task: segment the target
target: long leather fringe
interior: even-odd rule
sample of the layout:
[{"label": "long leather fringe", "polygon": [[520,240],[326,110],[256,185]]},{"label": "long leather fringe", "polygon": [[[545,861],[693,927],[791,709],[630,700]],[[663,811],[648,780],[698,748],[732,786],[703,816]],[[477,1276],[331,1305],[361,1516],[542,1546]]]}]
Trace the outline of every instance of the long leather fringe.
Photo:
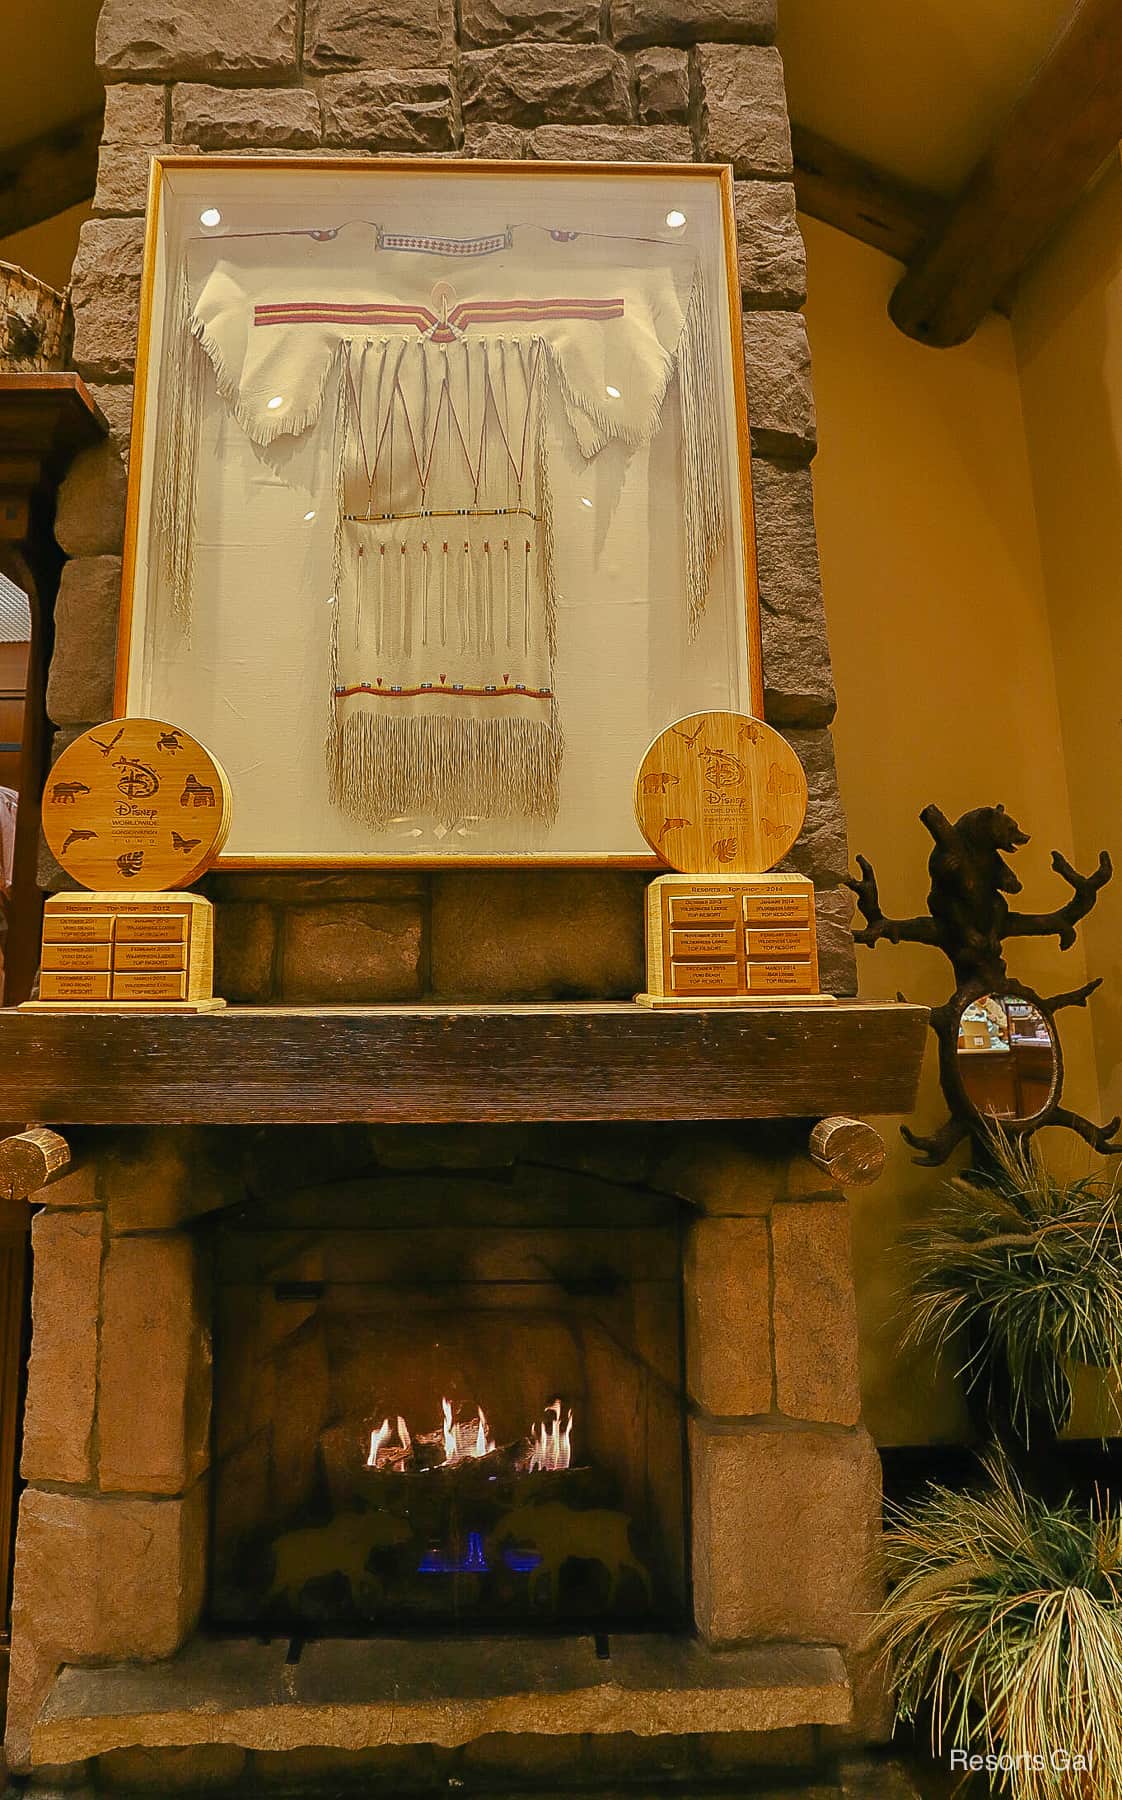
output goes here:
[{"label": "long leather fringe", "polygon": [[161,573],[170,587],[174,615],[189,629],[192,602],[194,542],[197,504],[197,456],[201,428],[203,391],[208,365],[206,353],[191,329],[187,271],[184,265],[177,283],[170,334],[171,349],[165,364],[160,462],[156,498],[156,519]]},{"label": "long leather fringe", "polygon": [[449,829],[466,818],[530,818],[549,825],[558,808],[563,741],[555,710],[553,724],[520,720],[423,717],[387,718],[367,713],[352,714],[329,738],[328,753],[331,798],[341,809],[375,830],[383,830],[393,817],[424,816]]},{"label": "long leather fringe", "polygon": [[683,518],[685,533],[687,605],[691,639],[698,633],[705,608],[712,565],[723,541],[725,532],[721,447],[717,431],[715,369],[704,288],[699,274],[695,280],[677,351],[677,362],[682,430]]}]

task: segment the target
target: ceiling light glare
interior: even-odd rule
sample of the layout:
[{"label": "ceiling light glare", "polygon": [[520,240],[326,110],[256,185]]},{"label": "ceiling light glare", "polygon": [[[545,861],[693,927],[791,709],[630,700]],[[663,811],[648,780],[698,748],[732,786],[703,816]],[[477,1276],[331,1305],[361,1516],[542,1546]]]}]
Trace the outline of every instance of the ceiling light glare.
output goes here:
[{"label": "ceiling light glare", "polygon": [[284,402],[284,397],[279,395],[270,398],[267,403],[267,410],[276,410],[283,406]]},{"label": "ceiling light glare", "polygon": [[580,503],[587,508],[591,508],[593,503],[590,498],[582,497]]},{"label": "ceiling light glare", "polygon": [[200,222],[204,227],[211,228],[218,226],[221,222],[221,213],[216,207],[207,207],[200,215]]},{"label": "ceiling light glare", "polygon": [[670,210],[666,216],[666,225],[673,229],[679,229],[686,224],[686,215],[679,210]]},{"label": "ceiling light glare", "polygon": [[310,522],[314,520],[316,516],[315,509],[308,511],[304,514],[304,522]]},{"label": "ceiling light glare", "polygon": [[609,397],[613,399],[617,399],[621,397],[621,390],[609,383],[606,387],[606,392]]}]

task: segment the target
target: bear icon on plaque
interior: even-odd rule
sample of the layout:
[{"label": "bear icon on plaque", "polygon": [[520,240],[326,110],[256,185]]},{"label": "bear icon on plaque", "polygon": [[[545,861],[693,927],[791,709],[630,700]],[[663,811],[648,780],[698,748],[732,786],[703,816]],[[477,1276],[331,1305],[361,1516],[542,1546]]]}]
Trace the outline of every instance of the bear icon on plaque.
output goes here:
[{"label": "bear icon on plaque", "polygon": [[87,892],[54,894],[45,902],[39,995],[20,1010],[162,1011],[205,1012],[225,1007],[213,994],[213,905],[184,887],[211,866],[227,839],[231,821],[231,791],[225,773],[207,750],[182,729],[149,719],[128,718],[92,728],[68,747],[51,770],[41,805],[44,837],[59,863]]},{"label": "bear icon on plaque", "polygon": [[636,819],[646,840],[673,872],[656,878],[647,890],[645,924],[647,990],[635,997],[638,1004],[655,1009],[701,1005],[745,1006],[767,1002],[825,1003],[833,998],[819,993],[813,885],[803,876],[773,872],[801,831],[807,807],[807,783],[801,764],[785,738],[761,721],[739,714],[706,711],[677,720],[658,735],[642,759],[635,784]]}]

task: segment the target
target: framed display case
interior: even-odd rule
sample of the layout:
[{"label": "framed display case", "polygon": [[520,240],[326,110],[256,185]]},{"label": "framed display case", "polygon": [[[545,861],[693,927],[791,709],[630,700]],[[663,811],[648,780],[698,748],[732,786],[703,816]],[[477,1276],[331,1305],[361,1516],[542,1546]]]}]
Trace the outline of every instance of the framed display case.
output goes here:
[{"label": "framed display case", "polygon": [[700,710],[762,711],[748,438],[730,171],[720,166],[541,164],[372,159],[164,157],[153,160],[140,331],[118,676],[118,712],[173,720],[201,739],[228,769],[236,801],[224,866],[525,861],[652,866],[632,813],[632,778],[649,741],[672,719]]}]

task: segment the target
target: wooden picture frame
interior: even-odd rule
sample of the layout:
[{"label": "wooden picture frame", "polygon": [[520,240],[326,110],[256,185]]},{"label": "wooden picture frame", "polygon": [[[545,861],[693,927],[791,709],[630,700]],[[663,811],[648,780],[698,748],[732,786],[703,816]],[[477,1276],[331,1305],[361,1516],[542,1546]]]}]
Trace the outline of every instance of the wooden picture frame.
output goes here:
[{"label": "wooden picture frame", "polygon": [[509,163],[412,158],[156,156],[152,161],[139,332],[115,712],[170,718],[201,739],[229,770],[236,804],[224,869],[531,865],[659,868],[634,824],[630,787],[645,744],[668,720],[705,707],[763,714],[761,656],[732,177],[727,165]]}]

